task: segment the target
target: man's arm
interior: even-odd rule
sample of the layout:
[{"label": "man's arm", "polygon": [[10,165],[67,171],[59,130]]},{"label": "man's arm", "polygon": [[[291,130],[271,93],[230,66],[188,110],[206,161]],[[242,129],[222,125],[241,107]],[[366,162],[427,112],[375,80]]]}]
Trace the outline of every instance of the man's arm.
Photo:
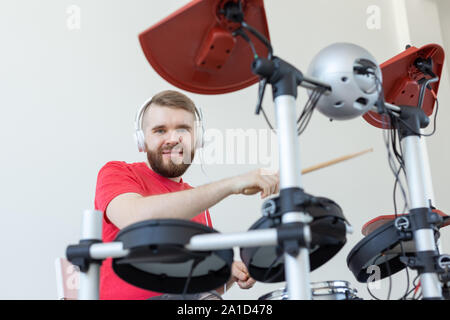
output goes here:
[{"label": "man's arm", "polygon": [[242,193],[246,190],[253,189],[252,193],[245,192],[246,195],[253,194],[261,192],[262,199],[279,191],[279,180],[278,175],[268,174],[261,169],[238,176],[225,179],[192,189],[176,192],[144,197],[135,193],[128,193],[122,194],[114,198],[109,204],[106,210],[106,214],[109,220],[113,223],[120,229],[137,222],[152,219],[161,219],[165,218],[174,219],[183,219],[190,220],[201,212],[213,206],[228,196]]}]

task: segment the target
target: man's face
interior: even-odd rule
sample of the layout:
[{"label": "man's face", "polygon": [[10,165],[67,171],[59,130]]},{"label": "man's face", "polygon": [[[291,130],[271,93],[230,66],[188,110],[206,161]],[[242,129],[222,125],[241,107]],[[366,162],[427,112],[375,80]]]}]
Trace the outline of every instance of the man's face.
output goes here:
[{"label": "man's face", "polygon": [[160,175],[170,178],[180,177],[188,168],[193,160],[195,152],[194,138],[195,116],[187,110],[151,105],[145,113],[143,121],[143,125],[146,144],[147,158],[152,169]]}]

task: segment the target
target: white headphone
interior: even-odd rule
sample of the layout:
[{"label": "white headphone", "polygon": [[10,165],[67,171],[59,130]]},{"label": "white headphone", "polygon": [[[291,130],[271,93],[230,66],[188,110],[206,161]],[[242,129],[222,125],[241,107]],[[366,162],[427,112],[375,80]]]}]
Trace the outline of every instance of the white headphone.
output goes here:
[{"label": "white headphone", "polygon": [[[142,127],[143,115],[145,111],[150,104],[153,98],[148,99],[138,110],[135,117],[135,131],[134,136],[139,152],[146,152],[145,141],[145,136]],[[201,109],[195,108],[196,120],[196,125],[194,131],[195,136],[196,134],[195,141],[195,149],[203,148],[204,143],[203,139],[204,133],[203,121],[203,117]]]}]

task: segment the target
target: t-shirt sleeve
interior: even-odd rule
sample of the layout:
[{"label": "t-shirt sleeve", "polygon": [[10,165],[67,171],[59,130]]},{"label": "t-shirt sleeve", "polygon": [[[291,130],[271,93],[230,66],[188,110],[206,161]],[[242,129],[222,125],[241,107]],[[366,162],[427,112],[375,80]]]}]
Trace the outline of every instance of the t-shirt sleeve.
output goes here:
[{"label": "t-shirt sleeve", "polygon": [[95,209],[102,211],[106,222],[111,223],[106,215],[106,209],[110,202],[116,197],[121,194],[128,193],[135,193],[142,194],[143,192],[141,185],[134,174],[127,166],[126,162],[112,161],[104,165],[100,170],[98,174],[97,181],[95,199]]}]

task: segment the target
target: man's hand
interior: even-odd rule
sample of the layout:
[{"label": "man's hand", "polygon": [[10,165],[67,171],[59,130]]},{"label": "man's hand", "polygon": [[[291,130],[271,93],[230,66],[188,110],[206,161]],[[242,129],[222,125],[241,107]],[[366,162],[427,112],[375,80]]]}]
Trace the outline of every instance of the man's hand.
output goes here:
[{"label": "man's hand", "polygon": [[232,265],[232,277],[233,281],[237,283],[241,289],[247,289],[252,288],[255,283],[257,281],[250,277],[250,276],[246,267],[244,263],[240,261],[234,261]]},{"label": "man's hand", "polygon": [[252,195],[261,192],[261,198],[264,198],[270,195],[279,193],[279,173],[271,171],[264,169],[257,169],[259,170],[252,171],[248,173],[231,178],[233,183],[233,187],[232,192],[235,194],[239,194]]}]

